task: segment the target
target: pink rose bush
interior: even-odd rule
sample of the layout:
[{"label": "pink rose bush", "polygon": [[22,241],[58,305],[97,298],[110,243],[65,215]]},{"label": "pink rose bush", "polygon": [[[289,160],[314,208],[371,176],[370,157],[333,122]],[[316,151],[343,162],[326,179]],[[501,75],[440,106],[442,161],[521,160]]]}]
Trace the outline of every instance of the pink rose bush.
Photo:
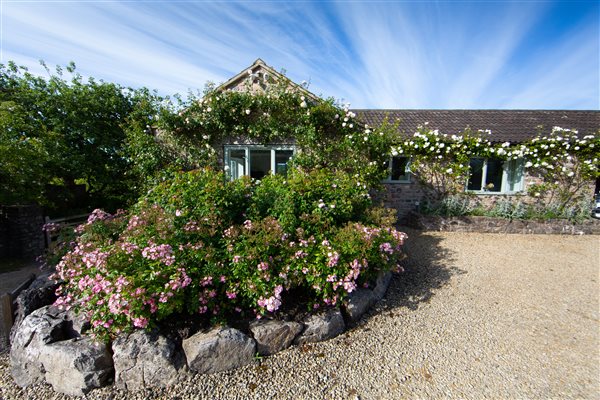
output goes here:
[{"label": "pink rose bush", "polygon": [[55,304],[62,308],[74,308],[89,317],[92,334],[107,340],[122,331],[150,327],[176,313],[199,314],[214,321],[278,314],[291,301],[294,293],[303,293],[307,309],[336,305],[357,288],[372,284],[378,272],[398,268],[406,235],[392,228],[390,213],[373,207],[368,193],[346,174],[317,171],[309,174],[293,169],[286,178],[274,176],[264,178],[259,185],[245,179],[229,182],[221,173],[205,169],[180,174],[156,186],[129,211],[110,214],[96,210],[86,223],[77,228],[78,235],[56,267],[55,279],[62,281]]}]

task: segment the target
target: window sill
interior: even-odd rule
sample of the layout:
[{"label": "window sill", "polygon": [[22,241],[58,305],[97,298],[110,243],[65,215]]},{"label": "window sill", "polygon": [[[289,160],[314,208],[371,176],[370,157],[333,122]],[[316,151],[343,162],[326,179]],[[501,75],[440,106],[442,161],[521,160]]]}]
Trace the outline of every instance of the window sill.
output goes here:
[{"label": "window sill", "polygon": [[478,191],[466,190],[465,193],[470,194],[486,196],[518,196],[516,195],[524,196],[525,192],[523,191],[507,192],[498,192],[482,191]]}]

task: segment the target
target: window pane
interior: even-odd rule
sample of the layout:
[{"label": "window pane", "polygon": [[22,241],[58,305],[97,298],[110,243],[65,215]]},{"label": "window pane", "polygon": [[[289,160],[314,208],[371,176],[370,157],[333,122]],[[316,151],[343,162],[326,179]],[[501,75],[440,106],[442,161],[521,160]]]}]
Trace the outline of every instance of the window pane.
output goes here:
[{"label": "window pane", "polygon": [[512,160],[508,162],[507,169],[507,173],[508,191],[513,192],[517,192],[523,190],[523,164],[522,160]]},{"label": "window pane", "polygon": [[289,161],[293,155],[293,150],[276,150],[275,155],[276,160],[275,161],[276,170],[275,172],[276,174],[287,175],[287,165]]},{"label": "window pane", "polygon": [[403,181],[409,179],[406,171],[407,169],[408,157],[392,157],[392,162],[390,180],[395,181]]},{"label": "window pane", "polygon": [[232,149],[229,153],[229,171],[231,179],[237,179],[242,176],[246,175],[245,166],[245,149],[238,149],[234,150]]},{"label": "window pane", "polygon": [[481,185],[483,176],[483,170],[484,160],[479,158],[475,158],[470,160],[470,164],[469,165],[470,169],[470,173],[469,178],[467,189],[472,190],[478,191],[482,189]]},{"label": "window pane", "polygon": [[271,150],[267,150],[259,149],[261,150],[251,149],[250,152],[250,174],[251,178],[257,179],[261,179],[268,174],[271,169]]},{"label": "window pane", "polygon": [[487,161],[487,167],[485,183],[485,189],[492,192],[500,192],[502,189],[503,162],[504,161],[499,160],[489,159]]}]

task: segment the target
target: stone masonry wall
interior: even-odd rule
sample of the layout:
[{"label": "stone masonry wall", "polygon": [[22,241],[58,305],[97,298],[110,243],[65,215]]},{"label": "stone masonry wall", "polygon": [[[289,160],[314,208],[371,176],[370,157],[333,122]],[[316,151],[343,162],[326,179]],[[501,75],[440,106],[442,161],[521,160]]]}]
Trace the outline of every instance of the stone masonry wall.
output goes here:
[{"label": "stone masonry wall", "polygon": [[577,224],[572,223],[566,220],[549,220],[545,221],[527,220],[509,220],[505,219],[476,216],[446,217],[436,216],[426,216],[415,213],[409,213],[402,221],[403,225],[414,228],[427,231],[464,232],[497,233],[520,234],[552,234],[575,235],[589,234],[600,235],[600,220],[590,220]]},{"label": "stone masonry wall", "polygon": [[399,219],[405,216],[410,212],[414,211],[418,208],[423,196],[423,192],[417,183],[413,182],[408,183],[385,183],[382,191],[374,194],[374,200],[383,202],[384,206],[391,208],[396,209]]},{"label": "stone masonry wall", "polygon": [[[397,209],[399,219],[405,218],[409,213],[417,210],[419,205],[423,199],[423,191],[414,179],[409,183],[384,183],[384,191],[374,194],[374,200],[383,202],[386,207]],[[529,204],[533,204],[544,200],[527,194],[527,187],[532,184],[538,184],[542,182],[538,176],[526,175],[525,180],[525,190],[517,194],[494,194],[490,193],[480,194],[473,194],[472,201],[473,205],[479,205],[490,210],[498,201],[507,200]],[[591,181],[587,187],[583,189],[591,200],[595,187],[595,182]]]},{"label": "stone masonry wall", "polygon": [[33,259],[43,253],[45,246],[44,237],[42,229],[44,222],[42,211],[39,206],[32,205],[30,206],[0,206],[0,258],[14,258]]}]

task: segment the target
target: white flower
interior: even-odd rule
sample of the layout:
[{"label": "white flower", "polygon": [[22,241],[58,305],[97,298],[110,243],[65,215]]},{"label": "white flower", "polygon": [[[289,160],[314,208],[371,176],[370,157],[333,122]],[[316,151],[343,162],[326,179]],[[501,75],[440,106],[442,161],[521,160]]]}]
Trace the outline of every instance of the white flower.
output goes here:
[{"label": "white flower", "polygon": [[448,168],[447,170],[446,168],[446,173],[450,174],[454,171],[453,170],[452,168]]},{"label": "white flower", "polygon": [[250,109],[246,109],[245,111],[246,115],[248,115],[252,112],[251,111]]},{"label": "white flower", "polygon": [[300,105],[302,108],[306,108],[307,107],[307,103],[304,101],[302,101]]}]

